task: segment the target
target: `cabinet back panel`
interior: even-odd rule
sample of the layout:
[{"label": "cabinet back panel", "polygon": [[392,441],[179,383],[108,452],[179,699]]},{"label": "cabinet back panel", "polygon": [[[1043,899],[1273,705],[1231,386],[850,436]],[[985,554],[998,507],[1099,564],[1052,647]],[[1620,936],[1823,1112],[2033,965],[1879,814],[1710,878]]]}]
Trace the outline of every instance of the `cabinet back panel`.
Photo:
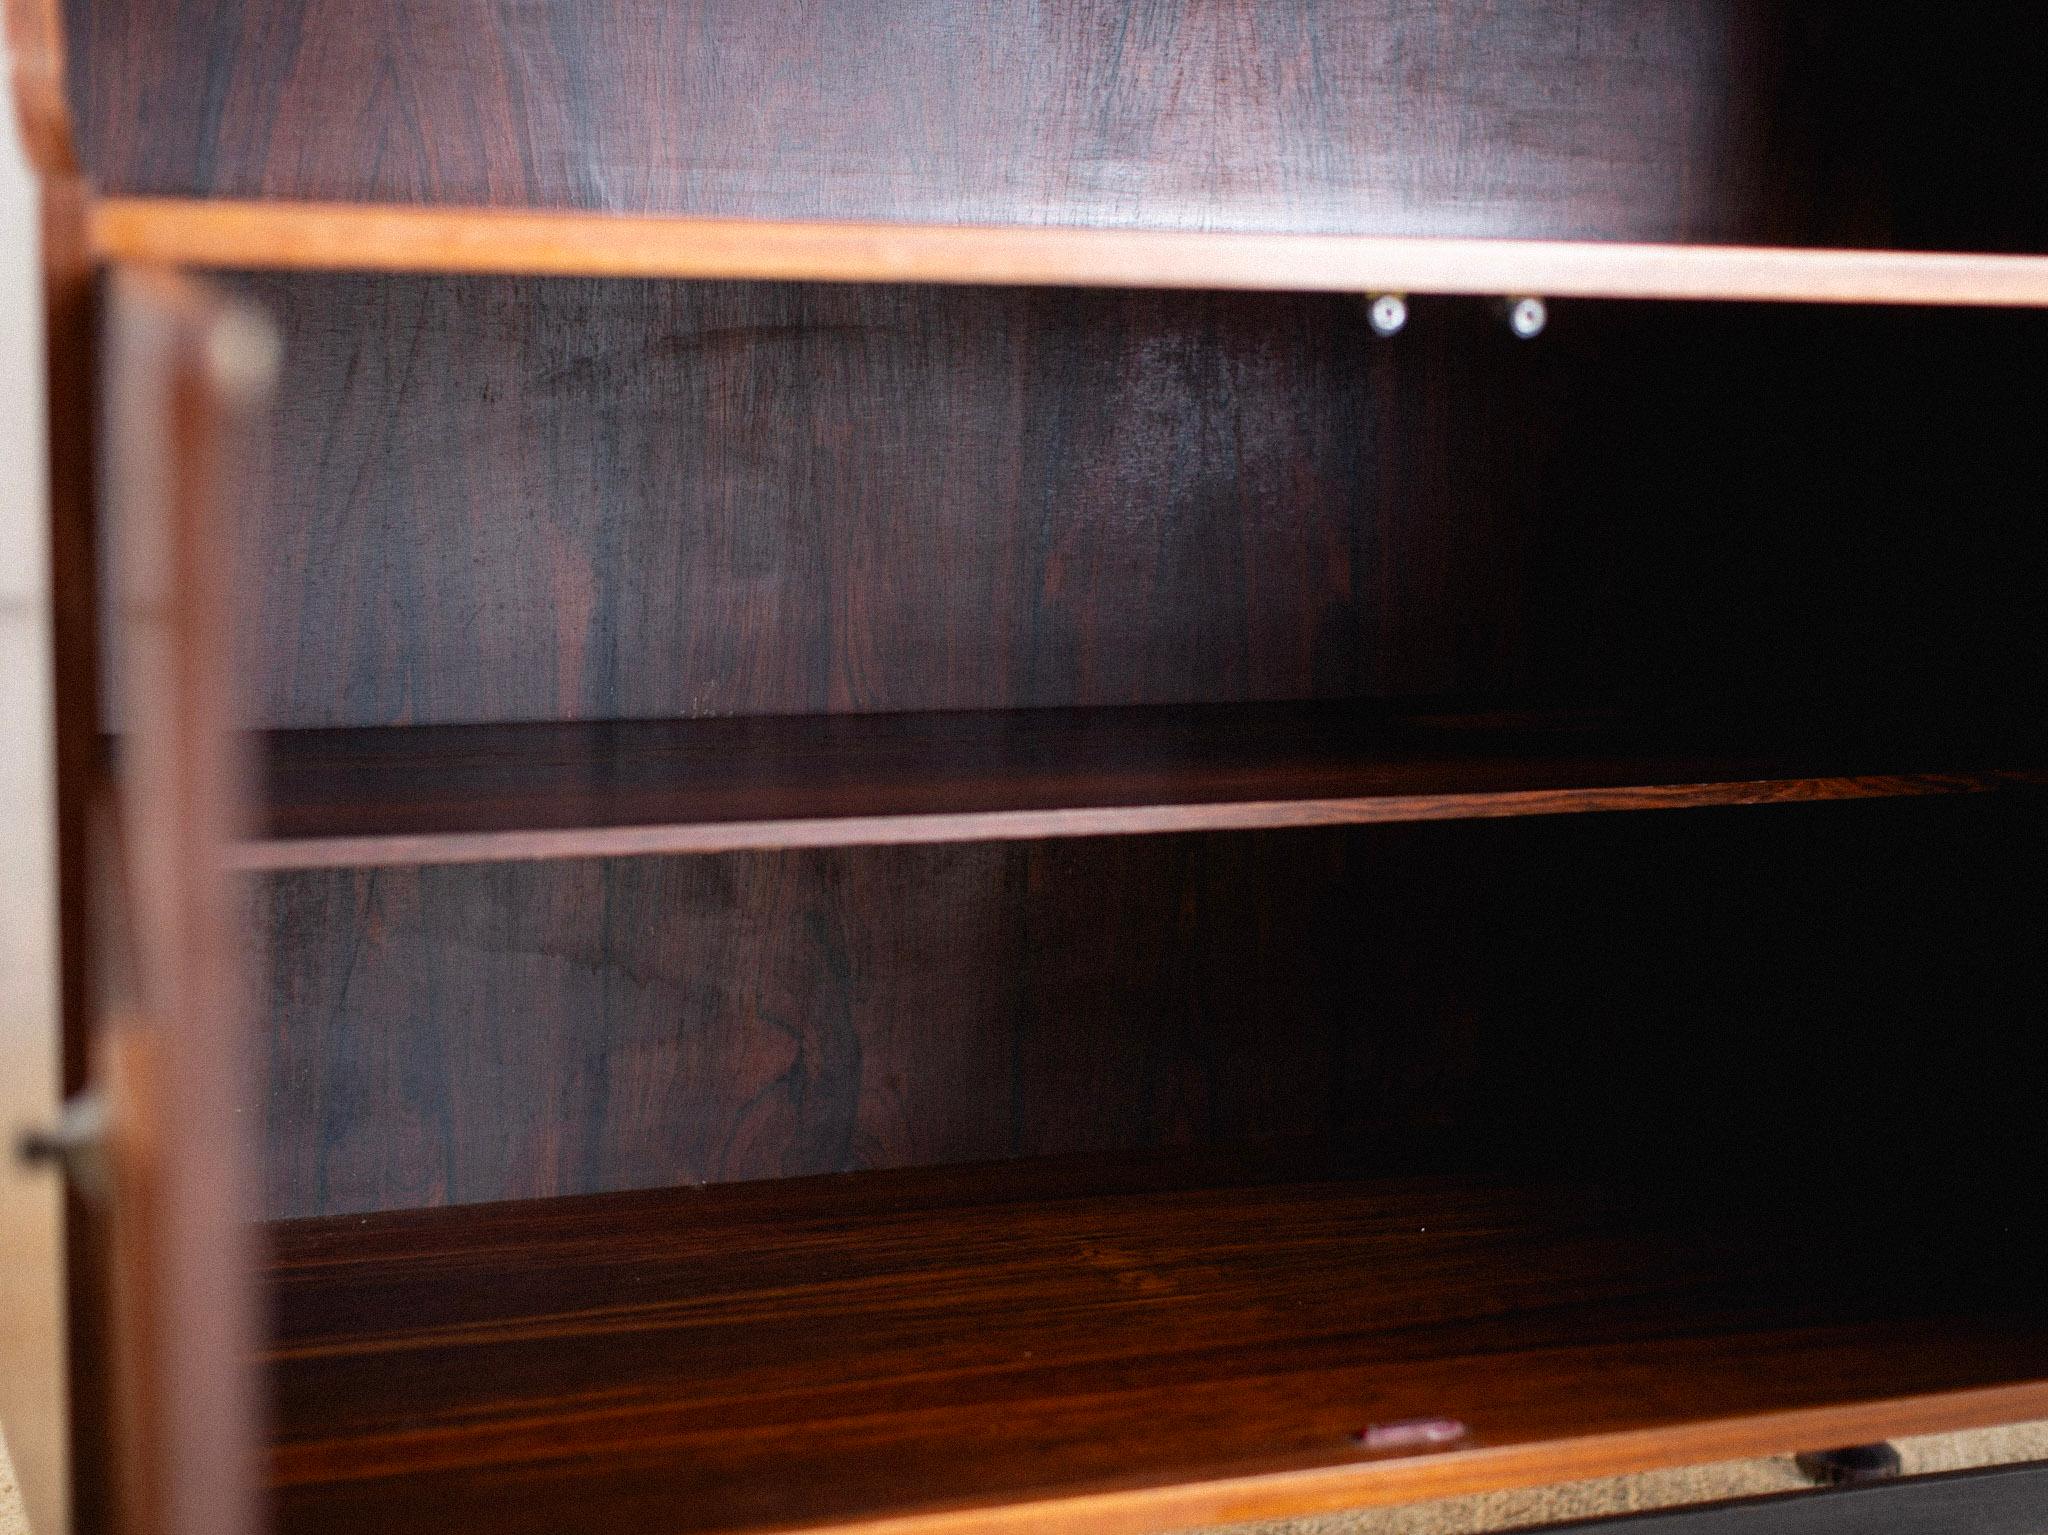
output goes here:
[{"label": "cabinet back panel", "polygon": [[2018,7],[1964,8],[1932,27],[1918,12],[1760,0],[1519,0],[1419,5],[1393,0],[616,0],[603,4],[373,0],[69,0],[72,88],[86,162],[109,190],[226,196],[654,210],[764,217],[1775,242],[2021,246],[2040,243],[2048,122],[2031,90],[2044,24]]},{"label": "cabinet back panel", "polygon": [[251,924],[269,942],[267,1213],[279,1217],[1032,1155],[1140,1150],[1284,1135],[1355,1135],[1442,1155],[1578,1159],[1705,1187],[1826,1187],[1830,1178],[1978,1176],[2040,1158],[2030,1099],[2048,1065],[2039,870],[2048,824],[2012,805],[1954,801],[1555,818],[1439,826],[275,875],[257,886]]},{"label": "cabinet back panel", "polygon": [[267,492],[249,514],[250,724],[292,726],[1381,696],[1513,703],[1876,700],[1886,707],[2038,699],[2048,462],[2027,451],[2048,345],[2044,316],[1614,304],[1562,305],[1539,343],[1520,344],[1472,302],[1419,302],[1408,333],[1378,343],[1350,300],[1326,296],[673,283],[287,277],[245,282],[282,319],[288,354]]},{"label": "cabinet back panel", "polygon": [[1353,873],[1342,842],[1232,838],[1173,839],[528,864],[283,876],[263,882],[255,924],[276,953],[270,1008],[271,1212],[279,1215],[753,1178],[1315,1130],[1333,1117],[1354,948],[1343,890]]},{"label": "cabinet back panel", "polygon": [[[276,442],[274,487],[251,542],[261,613],[255,701],[260,723],[289,725],[1154,702],[1444,687],[1463,648],[1479,676],[1507,650],[1517,604],[1506,596],[1465,620],[1445,608],[1448,587],[1514,579],[1489,553],[1517,504],[1482,488],[1490,467],[1519,457],[1520,428],[1406,420],[1422,402],[1392,397],[1345,302],[1283,297],[573,282],[284,280],[256,287],[284,315],[292,379]],[[1402,547],[1366,547],[1370,499],[1423,462],[1444,433],[1470,445],[1412,516],[1384,527]],[[1397,563],[1442,573],[1382,606],[1380,567]],[[1425,371],[1461,365],[1438,344]],[[1375,467],[1381,443],[1403,463]]]}]

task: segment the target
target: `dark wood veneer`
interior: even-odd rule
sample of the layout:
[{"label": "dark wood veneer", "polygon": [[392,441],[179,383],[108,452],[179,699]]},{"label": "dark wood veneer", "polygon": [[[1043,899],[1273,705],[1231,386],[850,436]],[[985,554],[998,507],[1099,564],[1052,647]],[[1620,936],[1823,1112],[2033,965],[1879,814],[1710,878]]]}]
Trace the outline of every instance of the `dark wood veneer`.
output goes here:
[{"label": "dark wood veneer", "polygon": [[[109,188],[140,191],[1005,223],[1364,229],[1441,225],[1464,232],[1696,234],[1737,230],[1774,184],[1754,150],[1768,130],[1762,82],[1731,90],[1735,62],[1770,58],[1772,21],[1716,4],[1682,4],[1648,15],[1617,0],[1418,9],[1403,5],[1062,3],[1021,9],[984,0],[814,0],[769,7],[715,0],[597,9],[479,2],[400,17],[385,0],[313,5],[294,0],[169,10],[137,0],[71,8],[84,153]],[[1467,116],[1482,102],[1508,133]]]},{"label": "dark wood veneer", "polygon": [[2031,794],[1265,832],[271,873],[256,879],[249,924],[273,957],[266,1007],[266,1213],[305,1215],[1050,1154],[1129,1152],[1299,1131],[1409,1133],[1519,1159],[1565,1155],[1664,1168],[1672,1178],[1753,1174],[1784,1199],[1783,1168],[1800,1168],[1799,1189],[1902,1158],[1977,1169],[2039,1164],[2029,1105],[2047,1060],[2048,955],[2038,943],[2042,801]]},{"label": "dark wood veneer", "polygon": [[243,291],[279,315],[288,357],[266,488],[244,517],[245,724],[270,728],[1387,697],[1516,708],[1580,705],[1865,710],[1875,722],[2038,704],[2048,468],[2008,448],[2032,431],[2048,316],[1562,305],[1540,343],[1521,345],[1473,304],[1417,301],[1410,331],[1383,345],[1348,300],[1327,296],[299,276],[250,280]]},{"label": "dark wood veneer", "polygon": [[1402,717],[1372,706],[1262,704],[1143,709],[757,717],[696,720],[283,732],[267,736],[267,779],[258,831],[231,854],[238,868],[302,868],[1296,826],[1959,793],[2048,784],[2048,768],[2001,766],[2042,760],[2038,749],[1996,752],[1948,738],[1931,743],[1793,746],[1747,725],[1743,736],[1716,746],[1710,734],[1585,720]]},{"label": "dark wood veneer", "polygon": [[[2034,442],[2048,315],[1860,309],[1858,302],[2038,301],[2048,233],[2047,11],[1964,7],[1938,25],[1846,0],[1203,0],[35,0],[68,9],[80,164],[117,203],[53,201],[52,345],[76,345],[91,254],[260,268],[224,280],[278,317],[286,360],[261,488],[230,496],[241,328],[172,274],[115,272],[108,529],[91,529],[79,411],[55,423],[65,668],[92,668],[95,549],[120,547],[98,596],[126,662],[63,682],[67,797],[115,730],[130,836],[67,900],[139,896],[133,1005],[109,934],[72,944],[66,985],[104,973],[123,1432],[140,1449],[120,1514],[168,1535],[232,1535],[246,1521],[241,1136],[263,1148],[271,1262],[274,1509],[284,1531],[762,1531],[828,1524],[937,1535],[1188,1525],[1951,1427],[2048,1412],[2039,1084],[2048,1073],[2042,798],[2042,753],[2048,470]],[[1477,305],[1544,259],[1561,301],[1533,347]],[[57,50],[20,53],[31,141],[65,174]],[[1418,301],[1399,338],[1374,339],[1351,287],[1398,253]],[[1469,1428],[1445,1454],[1368,1456],[1354,1430],[1424,1416]],[[235,724],[270,751],[268,823],[238,838]],[[261,978],[261,1118],[240,1097],[238,980]],[[1599,302],[1613,294],[1833,300],[1833,310]],[[1664,817],[1529,814],[1656,804]]]},{"label": "dark wood veneer", "polygon": [[540,7],[484,0],[402,11],[386,0],[258,0],[166,6],[147,0],[70,0],[71,76],[84,160],[108,190],[270,198],[499,205],[955,223],[1467,234],[2041,249],[2044,129],[2031,92],[2043,24],[2027,7],[1970,7],[1932,26],[1853,3],[1583,0],[1329,3],[1325,0],[1064,0],[1022,8],[989,0],[809,0]]},{"label": "dark wood veneer", "polygon": [[[1074,1528],[1078,1510],[1035,1500],[1321,1467],[1321,1480],[1248,1483],[1185,1511],[1216,1517],[1488,1485],[1513,1474],[1518,1447],[1572,1442],[1581,1473],[1777,1446],[1782,1434],[1842,1432],[1827,1410],[1864,1398],[1964,1391],[2048,1371],[2048,1329],[2038,1311],[2007,1315],[2027,1244],[1939,1207],[1901,1209],[1881,1232],[1841,1208],[1748,1222],[1582,1187],[1461,1176],[1342,1177],[1341,1165],[1268,1153],[1237,1165],[1221,1154],[1133,1168],[1095,1163],[928,1171],[294,1223],[271,1228],[278,1327],[269,1355],[279,1423],[271,1470],[282,1531],[442,1530],[453,1507],[467,1524],[511,1532],[768,1530],[913,1511],[1023,1506],[997,1527]],[[1428,1416],[1461,1419],[1470,1437],[1432,1466],[1362,1454],[1351,1435],[1366,1424]],[[1995,1392],[1926,1409],[1936,1423],[2014,1413],[2027,1397]],[[1174,1522],[1172,1501],[1123,1523]]]}]

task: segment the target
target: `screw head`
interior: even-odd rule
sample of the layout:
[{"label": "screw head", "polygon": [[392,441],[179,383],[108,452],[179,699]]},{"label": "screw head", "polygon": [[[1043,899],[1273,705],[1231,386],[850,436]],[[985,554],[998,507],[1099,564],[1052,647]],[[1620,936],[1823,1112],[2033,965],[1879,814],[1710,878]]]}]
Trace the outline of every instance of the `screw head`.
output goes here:
[{"label": "screw head", "polygon": [[1405,327],[1408,317],[1408,307],[1404,298],[1395,294],[1381,294],[1372,298],[1368,311],[1369,321],[1374,333],[1382,337],[1390,337],[1398,333]]},{"label": "screw head", "polygon": [[1544,300],[1538,297],[1524,297],[1510,301],[1509,316],[1510,329],[1520,339],[1528,340],[1540,335],[1547,325],[1547,307]]}]

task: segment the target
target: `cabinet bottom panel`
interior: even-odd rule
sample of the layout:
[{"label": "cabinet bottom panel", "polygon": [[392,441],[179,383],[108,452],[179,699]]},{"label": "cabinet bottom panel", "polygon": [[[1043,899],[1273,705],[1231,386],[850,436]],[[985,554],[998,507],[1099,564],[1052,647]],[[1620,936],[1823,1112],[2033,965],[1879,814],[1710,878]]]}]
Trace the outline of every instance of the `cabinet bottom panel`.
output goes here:
[{"label": "cabinet bottom panel", "polygon": [[1038,1160],[291,1221],[271,1225],[277,1327],[267,1358],[278,1413],[272,1475],[281,1531],[732,1531],[876,1524],[908,1530],[1163,1528],[1590,1475],[2048,1415],[2048,1347],[2038,1235],[1951,1189],[1886,1189],[1883,1220],[1839,1189],[1800,1193],[1794,1172],[1780,1198],[1646,1177],[1635,1184],[1414,1167],[1388,1153],[1274,1143],[1181,1156]]}]

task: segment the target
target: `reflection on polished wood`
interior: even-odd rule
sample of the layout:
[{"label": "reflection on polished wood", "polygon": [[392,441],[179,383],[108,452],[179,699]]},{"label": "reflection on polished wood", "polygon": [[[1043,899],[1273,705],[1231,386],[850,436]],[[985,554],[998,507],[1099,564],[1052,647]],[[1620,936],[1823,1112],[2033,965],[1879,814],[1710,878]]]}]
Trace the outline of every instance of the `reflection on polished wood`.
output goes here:
[{"label": "reflection on polished wood", "polygon": [[[1099,1158],[857,1175],[287,1222],[270,1228],[279,1324],[268,1353],[278,1417],[270,1470],[282,1533],[443,1531],[454,1507],[466,1527],[559,1535],[602,1530],[749,1531],[818,1526],[894,1532],[1141,1530],[1252,1518],[1786,1450],[1800,1444],[2000,1422],[2048,1409],[2048,1386],[2007,1383],[2048,1372],[2048,1324],[2005,1284],[2031,1235],[1979,1228],[1935,1200],[1926,1231],[1873,1230],[1852,1213],[1704,1212],[1649,1192],[1510,1178],[1376,1173],[1352,1153],[1286,1145],[1121,1162]],[[1444,1453],[1373,1455],[1355,1437],[1367,1423],[1455,1418],[1468,1432]]]}]

